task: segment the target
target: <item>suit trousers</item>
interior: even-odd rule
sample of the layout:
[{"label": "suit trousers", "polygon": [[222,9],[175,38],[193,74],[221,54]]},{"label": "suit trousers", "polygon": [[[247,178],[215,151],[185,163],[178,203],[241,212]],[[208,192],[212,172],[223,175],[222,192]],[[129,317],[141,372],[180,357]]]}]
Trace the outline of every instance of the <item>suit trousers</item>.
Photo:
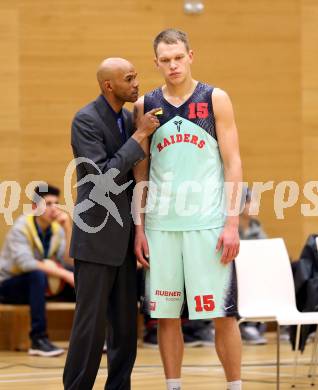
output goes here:
[{"label": "suit trousers", "polygon": [[137,342],[137,314],[136,281],[136,260],[130,252],[121,266],[111,266],[79,260],[75,260],[75,278],[76,306],[70,343],[63,376],[64,390],[89,390],[93,387],[100,363],[105,339],[107,332],[107,354],[108,376],[105,386],[105,390],[131,390],[130,378],[136,356]]}]

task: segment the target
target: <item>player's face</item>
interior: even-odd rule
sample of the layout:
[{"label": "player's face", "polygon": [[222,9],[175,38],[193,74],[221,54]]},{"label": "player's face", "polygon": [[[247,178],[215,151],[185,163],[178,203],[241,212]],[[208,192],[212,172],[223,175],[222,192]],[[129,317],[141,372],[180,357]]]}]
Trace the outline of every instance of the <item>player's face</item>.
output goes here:
[{"label": "player's face", "polygon": [[187,50],[184,43],[179,41],[174,44],[167,44],[163,42],[159,43],[157,50],[157,56],[155,60],[157,67],[163,76],[166,81],[172,84],[178,84],[182,83],[185,79],[191,75],[191,67],[193,56],[192,50],[188,51]]},{"label": "player's face", "polygon": [[125,68],[118,70],[115,77],[111,82],[111,85],[113,93],[116,97],[118,99],[124,103],[127,102],[135,102],[138,98],[139,87],[139,83],[137,79],[137,74],[132,64],[128,64]]}]

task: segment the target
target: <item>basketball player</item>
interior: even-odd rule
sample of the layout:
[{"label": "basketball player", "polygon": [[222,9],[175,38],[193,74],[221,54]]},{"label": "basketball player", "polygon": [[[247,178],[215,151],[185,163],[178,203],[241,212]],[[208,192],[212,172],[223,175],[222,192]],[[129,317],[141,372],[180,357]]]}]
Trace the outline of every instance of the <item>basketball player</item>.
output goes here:
[{"label": "basketball player", "polygon": [[[147,210],[144,220],[137,228],[135,242],[135,252],[139,262],[150,269],[150,297],[149,308],[152,317],[159,319],[158,337],[168,390],[181,390],[181,371],[183,352],[183,340],[180,325],[180,317],[185,297],[185,287],[190,319],[213,319],[216,332],[216,349],[227,379],[227,390],[241,389],[240,371],[241,361],[241,340],[237,320],[235,267],[233,261],[239,250],[238,217],[228,213],[234,200],[228,195],[224,201],[224,181],[233,183],[234,197],[242,177],[237,131],[231,102],[227,94],[222,90],[197,81],[190,75],[193,56],[186,34],[179,30],[169,29],[160,33],[154,40],[155,63],[166,83],[136,101],[135,113],[137,120],[143,113],[160,106],[163,112],[158,117],[161,124],[148,142],[150,152],[149,187],[147,199]],[[136,182],[148,181],[148,164],[145,160],[135,168]]]}]

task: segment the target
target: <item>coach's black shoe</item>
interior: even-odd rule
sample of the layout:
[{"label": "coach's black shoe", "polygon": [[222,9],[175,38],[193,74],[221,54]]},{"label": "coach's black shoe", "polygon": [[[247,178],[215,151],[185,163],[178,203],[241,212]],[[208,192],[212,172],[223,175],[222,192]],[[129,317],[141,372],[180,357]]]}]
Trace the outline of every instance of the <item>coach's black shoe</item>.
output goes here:
[{"label": "coach's black shoe", "polygon": [[53,344],[49,341],[47,337],[41,337],[39,338],[33,338],[32,340],[31,347],[28,351],[29,355],[35,356],[52,357],[58,356],[64,353],[64,349],[58,347]]}]

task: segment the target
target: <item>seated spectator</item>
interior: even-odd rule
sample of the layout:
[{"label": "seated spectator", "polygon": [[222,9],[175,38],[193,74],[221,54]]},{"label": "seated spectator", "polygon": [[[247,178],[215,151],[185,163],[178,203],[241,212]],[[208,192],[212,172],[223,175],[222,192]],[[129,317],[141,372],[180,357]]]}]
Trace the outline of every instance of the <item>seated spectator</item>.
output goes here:
[{"label": "seated spectator", "polygon": [[[251,217],[249,213],[250,208],[251,204],[251,191],[247,188],[243,188],[243,197],[242,202],[245,203],[243,210],[240,215],[239,226],[239,231],[240,239],[244,240],[253,239],[263,239],[267,238],[267,237],[260,223],[257,219]],[[267,342],[266,338],[263,335],[266,329],[266,325],[259,323],[248,322],[240,324],[241,335],[244,343],[247,344],[257,345],[266,344]]]},{"label": "seated spectator", "polygon": [[[311,234],[307,239],[303,248],[302,249],[299,260],[292,264],[294,279],[296,298],[297,309],[302,312],[307,312],[318,311],[318,249],[318,234]],[[306,341],[311,339],[316,331],[316,325],[305,325],[301,326],[299,349],[303,352],[305,348]],[[290,339],[293,349],[295,349],[296,332],[297,326],[290,326]]]},{"label": "seated spectator", "polygon": [[250,216],[249,212],[251,204],[251,191],[247,188],[243,189],[245,204],[243,209],[240,215],[239,225],[239,229],[240,239],[244,240],[255,239],[263,239],[267,238],[267,236],[263,229],[259,220]]},{"label": "seated spectator", "polygon": [[[53,277],[59,278],[74,287],[74,279],[73,272],[64,267],[73,265],[73,261],[69,256],[69,246],[71,230],[71,221],[69,216],[57,207],[60,192],[58,188],[41,185],[35,188],[35,198],[32,206],[34,210],[39,209],[44,211],[40,216],[31,215],[19,217],[9,231],[5,239],[0,256],[0,302],[11,304],[30,304],[31,328],[30,334],[31,346],[28,354],[43,356],[56,356],[64,353],[63,349],[57,347],[50,342],[47,334],[45,300],[48,284],[48,278]],[[55,266],[56,261],[61,266]]]}]

